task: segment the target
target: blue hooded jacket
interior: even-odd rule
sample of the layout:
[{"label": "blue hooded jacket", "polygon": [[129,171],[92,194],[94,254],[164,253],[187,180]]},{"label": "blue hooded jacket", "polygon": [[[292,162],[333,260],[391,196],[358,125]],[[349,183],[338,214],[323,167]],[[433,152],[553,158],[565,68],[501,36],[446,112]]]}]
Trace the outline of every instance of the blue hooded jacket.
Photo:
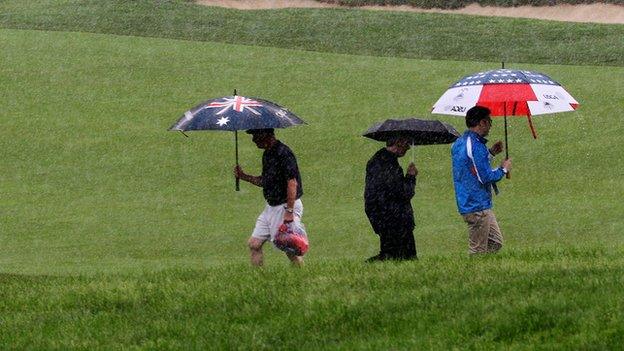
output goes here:
[{"label": "blue hooded jacket", "polygon": [[451,149],[452,158],[453,178],[457,204],[459,213],[463,215],[492,208],[492,185],[504,177],[504,171],[500,168],[491,169],[490,162],[490,154],[486,145],[487,140],[473,131],[467,130],[463,135],[454,142]]}]

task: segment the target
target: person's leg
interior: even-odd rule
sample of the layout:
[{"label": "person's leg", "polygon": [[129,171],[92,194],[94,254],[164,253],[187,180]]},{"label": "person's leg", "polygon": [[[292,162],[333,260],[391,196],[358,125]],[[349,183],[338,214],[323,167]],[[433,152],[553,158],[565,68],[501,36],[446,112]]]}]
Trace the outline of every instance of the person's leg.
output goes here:
[{"label": "person's leg", "polygon": [[400,258],[408,260],[411,259],[417,259],[417,253],[415,243],[415,239],[413,234],[413,230],[406,230],[401,233],[401,247]]},{"label": "person's leg", "polygon": [[393,238],[393,232],[389,230],[383,230],[385,231],[380,231],[379,235],[380,241],[380,251],[378,256],[379,260],[384,260],[393,258],[395,254],[395,244]]},{"label": "person's leg", "polygon": [[497,252],[502,248],[503,244],[503,237],[496,218],[495,214],[490,210],[486,211],[490,223],[489,227],[488,242],[488,251],[493,253]]},{"label": "person's leg", "polygon": [[269,206],[267,205],[262,213],[258,216],[255,227],[251,236],[248,241],[248,246],[250,250],[250,254],[251,264],[254,266],[263,266],[263,256],[262,247],[265,241],[269,240],[271,236],[270,232],[269,211]]},{"label": "person's leg", "polygon": [[248,241],[248,245],[250,249],[251,261],[251,265],[259,267],[263,265],[263,256],[262,247],[265,241],[265,240],[260,239],[252,236]]},{"label": "person's leg", "polygon": [[368,263],[382,261],[388,259],[387,251],[391,249],[391,244],[388,239],[388,233],[385,231],[376,231],[375,234],[379,235],[380,248],[378,254],[369,258],[364,261]]},{"label": "person's leg", "polygon": [[469,240],[469,253],[471,254],[486,253],[488,249],[487,245],[490,226],[489,221],[483,210],[476,212],[463,215],[464,221],[468,224]]},{"label": "person's leg", "polygon": [[[299,267],[303,266],[304,261],[304,257],[302,256],[295,255],[288,253],[286,253],[286,254],[288,258],[294,266],[298,266]],[[294,223],[293,223],[302,233],[299,234],[307,235],[305,228],[301,222],[300,217],[299,217],[295,215]]]},{"label": "person's leg", "polygon": [[416,258],[416,253],[415,242],[412,230],[400,229],[397,228],[383,233],[380,237],[382,244],[382,249],[380,255],[382,259],[403,260],[412,259]]},{"label": "person's leg", "polygon": [[[294,219],[294,223],[293,223],[297,229],[297,232],[302,235],[304,235],[307,239],[307,232],[304,225],[301,221],[301,219],[300,215],[296,213]],[[303,266],[304,261],[304,257],[303,255],[297,256],[299,255],[293,255],[289,254],[287,255],[292,264],[299,267]],[[308,244],[309,246],[309,241]]]},{"label": "person's leg", "polygon": [[287,255],[293,266],[300,267],[302,267],[304,262],[303,260],[303,256],[299,256],[288,254]]},{"label": "person's leg", "polygon": [[386,258],[396,260],[406,260],[417,259],[417,256],[413,234],[411,231],[404,231],[402,232],[397,232],[394,237],[395,239],[392,247],[386,250]]}]

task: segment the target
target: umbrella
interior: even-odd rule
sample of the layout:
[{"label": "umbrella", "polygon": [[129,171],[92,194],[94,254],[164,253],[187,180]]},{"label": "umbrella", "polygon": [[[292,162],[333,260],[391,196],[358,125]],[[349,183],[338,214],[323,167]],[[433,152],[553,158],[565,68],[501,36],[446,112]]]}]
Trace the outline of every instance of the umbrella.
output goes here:
[{"label": "umbrella", "polygon": [[452,143],[459,137],[459,133],[451,125],[435,120],[425,120],[414,118],[409,118],[405,119],[389,119],[374,125],[362,135],[368,138],[379,141],[386,141],[394,137],[399,136],[409,139],[412,145],[421,145],[444,144]]},{"label": "umbrella", "polygon": [[405,119],[389,119],[374,125],[362,135],[368,138],[379,141],[386,141],[396,136],[407,138],[412,145],[422,145],[445,144],[452,143],[459,137],[459,133],[450,125],[437,120],[425,120],[414,118],[409,118]]},{"label": "umbrella", "polygon": [[[296,125],[306,124],[305,122],[287,109],[269,101],[257,98],[250,98],[236,95],[236,89],[233,96],[228,96],[205,101],[184,113],[175,124],[170,127],[168,131],[181,131],[184,135],[184,131],[207,130],[233,131],[235,136],[235,146],[236,163],[238,167],[238,131],[243,130],[273,128],[284,128]],[[236,191],[240,190],[238,177],[236,183]]]},{"label": "umbrella", "polygon": [[508,159],[507,116],[527,116],[528,121],[533,137],[538,138],[530,116],[560,112],[573,111],[580,105],[559,83],[542,73],[524,70],[501,69],[476,73],[465,77],[455,83],[441,96],[432,109],[432,113],[465,116],[468,109],[476,105],[490,108],[492,116],[505,116],[505,144],[506,156]]}]

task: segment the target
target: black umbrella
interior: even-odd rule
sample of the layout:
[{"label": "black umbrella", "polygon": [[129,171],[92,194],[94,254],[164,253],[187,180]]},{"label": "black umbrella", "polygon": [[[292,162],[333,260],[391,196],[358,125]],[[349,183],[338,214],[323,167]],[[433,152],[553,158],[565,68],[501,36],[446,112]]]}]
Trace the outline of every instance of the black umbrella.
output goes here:
[{"label": "black umbrella", "polygon": [[[305,122],[285,108],[266,100],[255,98],[249,98],[236,95],[236,89],[234,95],[208,100],[185,112],[174,125],[170,126],[169,131],[181,131],[179,132],[198,130],[210,130],[233,131],[235,136],[235,146],[236,164],[238,167],[238,131],[243,130],[273,128],[284,128],[296,125],[306,124]],[[238,177],[236,183],[236,191],[240,190]]]},{"label": "black umbrella", "polygon": [[391,119],[375,124],[364,133],[363,136],[379,141],[387,141],[394,137],[400,136],[409,139],[412,145],[421,145],[446,144],[454,142],[460,135],[455,128],[448,124],[435,120],[424,120],[413,118],[399,120]]},{"label": "black umbrella", "polygon": [[402,137],[408,139],[412,145],[422,145],[445,144],[454,142],[460,135],[455,128],[448,124],[435,120],[423,120],[415,118],[408,118],[399,120],[391,119],[375,124],[364,133],[363,136],[379,141],[387,141],[395,137]]}]

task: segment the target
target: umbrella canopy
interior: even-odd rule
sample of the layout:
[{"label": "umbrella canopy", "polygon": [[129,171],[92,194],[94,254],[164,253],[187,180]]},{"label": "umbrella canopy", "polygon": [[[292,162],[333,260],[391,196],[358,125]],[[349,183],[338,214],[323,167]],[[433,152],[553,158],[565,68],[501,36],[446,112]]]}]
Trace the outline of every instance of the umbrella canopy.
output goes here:
[{"label": "umbrella canopy", "polygon": [[[210,130],[233,131],[235,136],[235,157],[236,165],[239,166],[238,145],[238,130],[277,128],[284,128],[296,125],[306,124],[304,121],[285,108],[269,101],[257,98],[249,98],[237,95],[235,90],[234,95],[208,100],[185,112],[168,130],[180,132],[198,130]],[[240,179],[236,178],[235,189],[240,191]]]},{"label": "umbrella canopy", "polygon": [[404,137],[410,140],[411,144],[416,145],[449,144],[453,142],[459,137],[459,133],[451,125],[435,120],[424,120],[412,118],[398,120],[396,119],[391,119],[375,124],[364,133],[363,136],[379,141],[386,141],[396,136]]},{"label": "umbrella canopy", "polygon": [[169,128],[170,131],[215,130],[232,131],[254,129],[277,128],[284,128],[296,125],[306,124],[305,122],[288,110],[272,102],[265,100],[234,95],[208,100],[185,112],[174,125]]},{"label": "umbrella canopy", "polygon": [[476,73],[465,77],[452,85],[438,100],[434,105],[432,113],[461,116],[465,116],[468,109],[477,105],[489,108],[492,116],[527,116],[534,139],[537,135],[530,116],[560,112],[573,111],[580,105],[559,83],[542,73],[523,70],[497,69],[489,71]]}]

